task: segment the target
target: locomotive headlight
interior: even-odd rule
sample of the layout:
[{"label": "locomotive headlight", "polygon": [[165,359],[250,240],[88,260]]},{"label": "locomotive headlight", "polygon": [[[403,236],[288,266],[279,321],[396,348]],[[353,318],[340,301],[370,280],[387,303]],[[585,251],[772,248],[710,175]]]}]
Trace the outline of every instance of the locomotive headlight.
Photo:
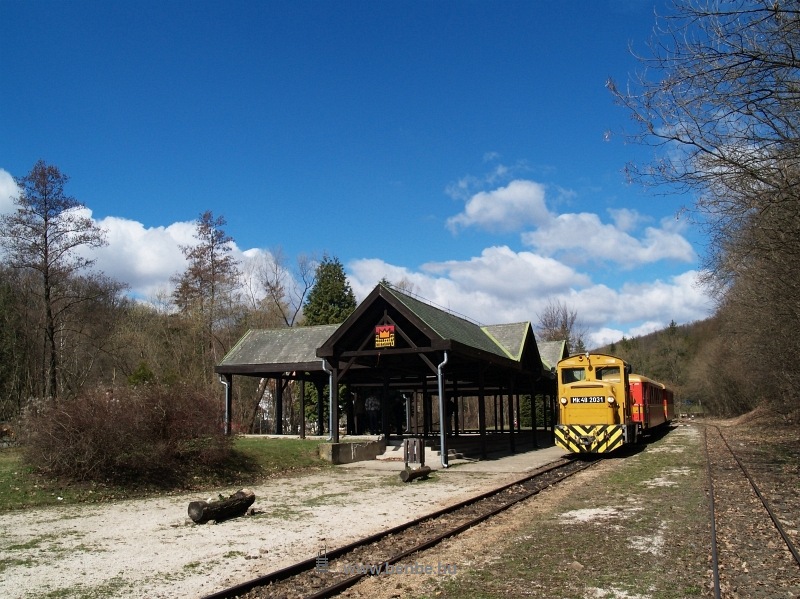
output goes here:
[{"label": "locomotive headlight", "polygon": [[607,396],[607,401],[609,405],[612,405],[616,402],[615,397],[611,396]]},{"label": "locomotive headlight", "polygon": [[561,396],[560,401],[562,405],[566,405],[568,401],[566,397],[562,397]]}]

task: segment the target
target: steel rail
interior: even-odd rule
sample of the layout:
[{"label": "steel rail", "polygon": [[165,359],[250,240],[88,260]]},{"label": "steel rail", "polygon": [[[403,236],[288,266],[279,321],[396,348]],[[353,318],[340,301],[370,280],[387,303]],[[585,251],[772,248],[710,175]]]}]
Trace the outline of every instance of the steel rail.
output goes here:
[{"label": "steel rail", "polygon": [[[333,560],[343,556],[359,548],[404,531],[420,524],[452,513],[497,495],[508,489],[525,483],[568,465],[578,463],[575,459],[561,459],[520,478],[452,505],[348,544],[326,552],[327,559]],[[365,572],[360,572],[307,596],[307,599],[320,599],[338,594],[366,577],[385,571],[387,567],[413,554],[433,546],[445,539],[456,535],[538,493],[544,489],[534,489],[522,494],[514,499],[432,538],[412,548],[404,551],[378,564],[373,564],[364,567]],[[299,574],[313,570],[318,563],[315,557],[205,596],[204,599],[232,599],[261,587],[288,579]],[[589,467],[593,462],[584,462],[581,467],[546,486],[551,486]]]},{"label": "steel rail", "polygon": [[783,539],[799,568],[800,566],[800,553],[785,530],[769,504],[768,500],[764,497],[754,479],[753,479],[745,466],[730,446],[721,431],[717,425],[711,425],[716,428],[721,439],[729,451],[747,479],[769,515],[775,527]]},{"label": "steel rail", "polygon": [[[484,521],[537,494],[544,489],[534,489],[498,506],[491,510],[410,548],[378,564],[365,568],[366,571],[307,596],[306,599],[326,599],[336,595],[368,576],[373,576],[387,571],[388,567],[414,554],[432,547],[446,539],[461,533]],[[588,467],[588,464],[582,468],[548,485],[551,486]]]}]

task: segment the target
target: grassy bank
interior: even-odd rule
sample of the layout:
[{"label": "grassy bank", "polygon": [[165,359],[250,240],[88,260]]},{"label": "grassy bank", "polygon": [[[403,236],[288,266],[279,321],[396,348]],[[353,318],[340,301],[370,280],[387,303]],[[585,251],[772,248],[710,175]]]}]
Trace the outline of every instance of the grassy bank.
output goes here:
[{"label": "grassy bank", "polygon": [[17,509],[66,503],[88,503],[191,490],[217,490],[234,486],[249,486],[275,476],[302,472],[331,466],[318,458],[319,440],[282,439],[251,437],[240,437],[235,440],[232,454],[222,467],[215,471],[201,470],[187,464],[186,471],[176,478],[178,484],[165,486],[143,485],[119,486],[50,479],[35,472],[23,463],[21,449],[13,447],[0,449],[0,512]]},{"label": "grassy bank", "polygon": [[634,453],[606,459],[586,482],[569,486],[571,491],[543,512],[518,513],[522,522],[517,532],[468,563],[458,567],[459,576],[441,578],[435,591],[423,597],[480,598],[511,596],[575,598],[647,597],[651,599],[701,596],[709,578],[706,572],[709,547],[708,506],[704,491],[705,473],[701,436],[695,428],[680,427]]}]

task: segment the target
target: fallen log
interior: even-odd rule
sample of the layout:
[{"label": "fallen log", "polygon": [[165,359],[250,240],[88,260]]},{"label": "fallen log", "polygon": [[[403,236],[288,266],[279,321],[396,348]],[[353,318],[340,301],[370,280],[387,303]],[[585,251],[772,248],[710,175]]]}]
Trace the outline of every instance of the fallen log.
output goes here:
[{"label": "fallen log", "polygon": [[427,478],[430,472],[431,472],[431,468],[427,466],[423,466],[415,470],[410,469],[406,469],[400,472],[400,477],[403,482],[409,482],[417,478]]},{"label": "fallen log", "polygon": [[255,500],[255,495],[253,491],[246,489],[241,489],[228,498],[217,501],[194,501],[189,503],[188,510],[188,515],[195,523],[202,524],[212,520],[217,522],[243,515]]}]

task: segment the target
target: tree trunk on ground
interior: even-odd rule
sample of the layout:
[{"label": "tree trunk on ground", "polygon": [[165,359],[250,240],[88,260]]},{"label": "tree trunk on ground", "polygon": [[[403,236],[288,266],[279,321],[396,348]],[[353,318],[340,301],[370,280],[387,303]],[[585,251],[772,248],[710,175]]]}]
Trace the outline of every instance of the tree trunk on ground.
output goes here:
[{"label": "tree trunk on ground", "polygon": [[412,481],[417,478],[421,478],[423,479],[427,478],[430,473],[432,469],[427,466],[421,466],[420,468],[413,470],[409,469],[401,470],[400,477],[403,482],[408,482]]},{"label": "tree trunk on ground", "polygon": [[190,503],[188,507],[188,514],[195,523],[201,524],[212,520],[217,522],[243,515],[255,500],[255,495],[253,491],[246,489],[242,489],[231,495],[228,499],[210,502],[202,501],[195,501]]}]

